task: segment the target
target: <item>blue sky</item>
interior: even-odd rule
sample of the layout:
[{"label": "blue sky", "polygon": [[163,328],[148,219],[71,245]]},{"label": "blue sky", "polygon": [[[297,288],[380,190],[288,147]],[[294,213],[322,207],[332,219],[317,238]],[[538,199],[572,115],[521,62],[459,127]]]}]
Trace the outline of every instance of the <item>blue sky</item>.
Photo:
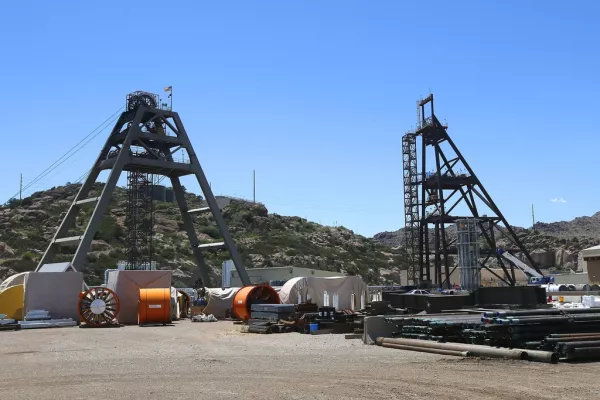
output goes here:
[{"label": "blue sky", "polygon": [[[175,110],[179,112],[215,193],[252,198],[252,170],[257,170],[257,198],[272,212],[303,217],[328,225],[340,224],[366,236],[400,228],[404,224],[401,155],[401,136],[416,125],[415,101],[433,91],[438,118],[447,120],[451,136],[512,225],[531,225],[531,204],[535,204],[537,220],[551,222],[599,212],[594,182],[600,138],[593,123],[597,110],[600,62],[598,18],[600,7],[596,1],[437,1],[419,2],[347,1],[241,1],[201,2],[197,1],[9,2],[3,6],[1,71],[3,92],[0,105],[5,112],[2,128],[5,150],[0,162],[4,174],[0,194],[3,202],[17,192],[22,171],[25,185],[120,107],[129,91],[142,90],[160,92],[165,85],[173,85]],[[28,190],[26,194],[77,179],[90,168],[107,135],[101,134],[65,163]],[[198,191],[199,185],[184,181],[189,190]]]}]

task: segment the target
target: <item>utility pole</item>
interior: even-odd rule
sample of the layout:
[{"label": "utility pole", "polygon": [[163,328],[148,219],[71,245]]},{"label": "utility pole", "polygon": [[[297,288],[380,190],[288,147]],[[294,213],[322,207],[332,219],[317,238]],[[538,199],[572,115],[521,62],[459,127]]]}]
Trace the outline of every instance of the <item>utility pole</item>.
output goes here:
[{"label": "utility pole", "polygon": [[20,175],[20,183],[19,200],[21,203],[22,199],[22,173]]},{"label": "utility pole", "polygon": [[253,170],[253,202],[256,203],[256,177],[255,170]]},{"label": "utility pole", "polygon": [[535,221],[534,210],[534,206],[532,203],[532,230],[535,231]]}]

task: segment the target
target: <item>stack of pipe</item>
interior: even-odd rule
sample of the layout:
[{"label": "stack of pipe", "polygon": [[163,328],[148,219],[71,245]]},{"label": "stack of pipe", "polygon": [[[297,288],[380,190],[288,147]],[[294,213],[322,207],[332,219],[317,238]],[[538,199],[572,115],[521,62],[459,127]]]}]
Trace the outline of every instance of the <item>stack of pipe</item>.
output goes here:
[{"label": "stack of pipe", "polygon": [[410,339],[433,340],[442,341],[463,342],[462,336],[465,329],[471,329],[480,327],[482,323],[480,314],[457,313],[455,314],[414,316],[404,317],[391,317],[387,319],[397,322],[398,331],[395,336]]},{"label": "stack of pipe", "polygon": [[389,317],[388,320],[396,323],[399,330],[393,334],[395,338],[444,342],[514,348],[523,348],[532,354],[536,351],[550,352],[568,360],[593,359],[600,360],[600,308],[576,308],[572,309],[497,310],[486,311],[481,314],[455,313],[451,314],[400,316]]},{"label": "stack of pipe", "polygon": [[474,343],[483,342],[482,344],[512,346],[523,346],[530,349],[550,349],[547,345],[541,346],[549,335],[558,334],[568,335],[578,333],[600,334],[600,309],[583,308],[566,310],[554,309],[532,310],[519,310],[486,312],[482,319],[484,323],[480,329],[466,332]]},{"label": "stack of pipe", "polygon": [[538,347],[542,349],[556,352],[562,358],[569,360],[596,360],[600,359],[600,333],[580,332],[581,333],[558,334],[551,334],[542,340]]}]

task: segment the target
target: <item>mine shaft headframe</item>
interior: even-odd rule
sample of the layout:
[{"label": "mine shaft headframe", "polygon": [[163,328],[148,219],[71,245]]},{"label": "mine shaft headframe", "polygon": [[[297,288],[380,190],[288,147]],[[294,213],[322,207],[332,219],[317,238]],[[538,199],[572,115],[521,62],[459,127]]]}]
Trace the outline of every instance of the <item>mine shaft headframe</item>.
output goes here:
[{"label": "mine shaft headframe", "polygon": [[[124,111],[118,119],[85,180],[40,260],[36,271],[59,254],[66,255],[65,248],[73,248],[71,263],[76,270],[80,270],[85,263],[95,235],[99,229],[102,218],[106,212],[122,171],[163,175],[170,179],[176,201],[180,210],[184,229],[187,233],[191,249],[197,263],[199,276],[206,287],[210,282],[209,270],[204,258],[204,252],[223,249],[227,250],[244,285],[251,284],[241,256],[230,233],[199,160],[178,113],[168,109],[154,107],[158,104],[157,96],[147,92],[135,92],[128,95],[128,106],[133,108]],[[223,241],[206,243],[200,240],[194,226],[193,216],[202,213],[211,214]],[[189,209],[180,178],[184,176],[196,177],[208,207]],[[78,214],[91,207],[93,211],[83,232],[77,222]],[[95,183],[102,171],[110,171],[103,188],[100,193],[92,194]],[[175,160],[174,154],[180,151],[187,153],[188,160]]]},{"label": "mine shaft headframe", "polygon": [[[417,114],[418,116],[418,122],[417,133],[419,133],[419,129],[438,123],[440,128],[446,129],[448,128],[447,124],[440,124],[435,117],[434,110],[434,98],[433,94],[431,94],[425,98],[417,102],[418,110]],[[426,111],[428,104],[429,106],[429,110],[428,117]]]},{"label": "mine shaft headframe", "polygon": [[[416,174],[419,178],[409,188],[413,190],[413,185],[418,186],[419,218],[419,230],[416,242],[419,252],[420,281],[431,281],[430,270],[431,255],[435,256],[433,260],[435,283],[441,285],[448,285],[451,274],[449,257],[452,244],[448,240],[445,226],[463,218],[477,218],[482,238],[487,242],[489,249],[497,248],[495,233],[500,233],[503,239],[508,240],[513,246],[513,250],[523,253],[526,259],[534,269],[538,270],[535,262],[496,204],[447,132],[447,126],[439,121],[434,113],[433,94],[428,97],[417,102],[417,129],[414,134],[421,137],[420,153],[418,153],[420,168]],[[514,271],[515,266],[511,264],[507,265],[495,252],[489,251],[481,265],[501,281],[513,286],[516,282]],[[503,271],[504,277],[497,275],[487,263],[493,259],[497,260],[499,266]],[[467,215],[456,215],[452,213],[460,205],[468,209]],[[405,202],[405,214],[410,213],[413,202]],[[435,171],[428,171],[427,162],[435,163]],[[413,168],[408,169],[403,165],[404,172],[414,175]],[[484,214],[480,212],[480,206],[489,211]],[[432,233],[434,237],[433,243],[428,239]],[[461,165],[466,172],[460,170]],[[434,229],[430,232],[431,224]]]}]

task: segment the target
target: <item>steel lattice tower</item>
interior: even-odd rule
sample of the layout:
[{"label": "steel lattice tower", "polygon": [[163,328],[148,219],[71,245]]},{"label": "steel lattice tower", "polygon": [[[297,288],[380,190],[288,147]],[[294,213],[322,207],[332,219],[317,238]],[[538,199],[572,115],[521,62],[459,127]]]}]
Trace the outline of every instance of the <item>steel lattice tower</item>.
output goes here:
[{"label": "steel lattice tower", "polygon": [[419,224],[418,191],[417,181],[418,177],[417,166],[416,135],[413,133],[408,133],[402,137],[403,169],[404,199],[405,221],[404,238],[408,261],[409,268],[408,273],[408,280],[414,284],[418,282],[419,278],[418,260],[419,250],[418,244]]},{"label": "steel lattice tower", "polygon": [[[135,92],[128,95],[126,110],[121,114],[93,165],[91,170],[58,228],[46,251],[40,260],[36,271],[52,260],[53,256],[63,248],[75,248],[70,264],[77,270],[81,270],[84,264],[94,236],[98,230],[102,218],[107,209],[120,176],[123,171],[141,174],[162,175],[170,179],[174,194],[181,213],[183,225],[199,268],[191,279],[200,279],[205,286],[210,286],[209,271],[204,259],[203,252],[212,250],[227,249],[244,285],[249,285],[250,281],[240,255],[230,234],[209,184],[178,113],[171,110],[158,108],[159,100],[158,95],[145,92]],[[200,243],[194,225],[192,216],[199,213],[211,213],[222,238],[222,242]],[[208,206],[189,210],[180,177],[193,175],[199,184]],[[131,223],[144,234],[139,237],[150,237],[142,246],[150,246],[149,258],[151,256],[151,221],[146,217],[138,218],[135,213],[130,213]],[[93,208],[93,212],[83,232],[69,236],[70,230],[75,228],[76,217],[83,208]],[[111,171],[98,197],[90,197],[90,193],[100,173],[106,170]],[[188,161],[174,161],[173,154],[183,150],[187,155]],[[138,241],[137,250],[141,250]],[[136,255],[127,261],[140,256]],[[133,179],[137,182],[138,176]]]},{"label": "steel lattice tower", "polygon": [[154,214],[151,189],[152,187],[152,175],[138,171],[127,171],[127,202],[126,215],[127,239],[126,248],[127,262],[126,269],[149,269],[152,261],[152,255],[153,251],[152,244]]},{"label": "steel lattice tower", "polygon": [[[409,267],[409,279],[413,279],[413,284],[430,283],[439,287],[450,287],[449,277],[457,266],[450,266],[450,255],[457,254],[455,239],[449,241],[447,227],[458,220],[468,218],[476,218],[480,234],[480,238],[486,245],[486,249],[481,249],[480,253],[483,259],[480,266],[488,270],[501,281],[508,285],[515,285],[514,265],[510,264],[497,253],[497,234],[502,235],[511,245],[509,252],[521,252],[529,264],[539,272],[538,268],[528,252],[493,200],[448,134],[447,127],[441,123],[434,114],[433,94],[418,103],[418,126],[416,132],[406,134],[403,138],[403,169],[405,193],[405,203],[406,245],[409,252],[414,252],[416,258]],[[489,262],[493,258],[504,273],[500,275],[490,269]],[[430,276],[430,266],[433,262],[434,277]],[[418,283],[415,274],[415,269],[419,271]],[[410,150],[414,139],[415,152]],[[420,147],[415,143],[419,137]],[[418,231],[415,235],[415,225]]]}]

